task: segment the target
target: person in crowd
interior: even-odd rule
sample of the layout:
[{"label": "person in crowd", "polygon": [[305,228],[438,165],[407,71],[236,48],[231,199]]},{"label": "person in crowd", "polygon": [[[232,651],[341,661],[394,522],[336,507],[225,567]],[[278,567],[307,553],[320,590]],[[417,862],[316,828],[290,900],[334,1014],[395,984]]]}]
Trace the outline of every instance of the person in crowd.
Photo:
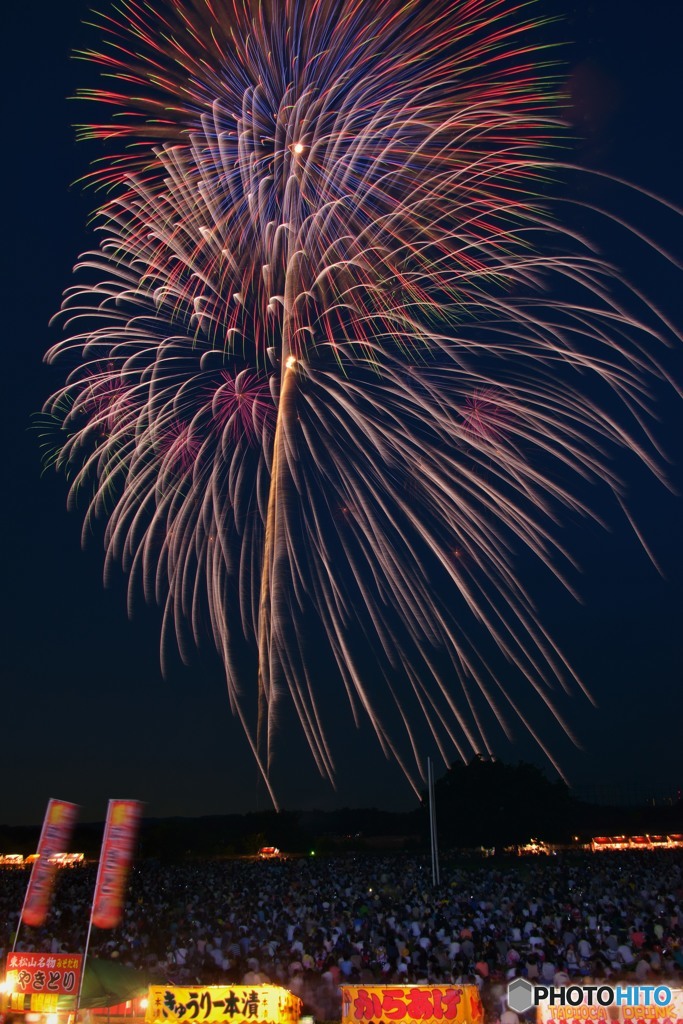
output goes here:
[{"label": "person in crowd", "polygon": [[[516,976],[558,984],[590,978],[681,982],[683,972],[683,856],[675,850],[652,853],[575,855],[475,865],[442,855],[440,887],[433,889],[425,856],[295,858],[278,861],[222,860],[168,864],[142,860],[133,870],[123,922],[116,930],[91,933],[90,954],[144,970],[156,981],[180,984],[282,984],[301,995],[309,1012],[326,1021],[340,1017],[340,984],[477,984],[490,1021],[517,1024],[517,1015],[490,994],[504,992],[507,981]],[[81,952],[85,946],[95,866],[60,873],[51,912],[42,928],[19,927],[16,951]],[[0,949],[11,949],[27,879],[22,871],[0,870]]]}]

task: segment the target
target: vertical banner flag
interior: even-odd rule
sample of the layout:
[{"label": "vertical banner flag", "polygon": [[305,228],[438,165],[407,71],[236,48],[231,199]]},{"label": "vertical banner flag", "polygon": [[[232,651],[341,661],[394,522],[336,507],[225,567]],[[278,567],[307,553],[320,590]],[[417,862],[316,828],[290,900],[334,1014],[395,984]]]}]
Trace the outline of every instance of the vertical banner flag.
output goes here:
[{"label": "vertical banner flag", "polygon": [[38,858],[33,865],[21,916],[22,923],[34,927],[40,927],[46,919],[53,888],[56,865],[52,859],[55,854],[67,852],[72,830],[78,813],[78,805],[51,798],[48,805],[37,850]]},{"label": "vertical banner flag", "polygon": [[128,872],[131,864],[139,819],[141,815],[142,805],[139,801],[125,800],[109,800],[108,811],[93,904],[92,923],[97,928],[114,928],[119,924],[122,915]]}]

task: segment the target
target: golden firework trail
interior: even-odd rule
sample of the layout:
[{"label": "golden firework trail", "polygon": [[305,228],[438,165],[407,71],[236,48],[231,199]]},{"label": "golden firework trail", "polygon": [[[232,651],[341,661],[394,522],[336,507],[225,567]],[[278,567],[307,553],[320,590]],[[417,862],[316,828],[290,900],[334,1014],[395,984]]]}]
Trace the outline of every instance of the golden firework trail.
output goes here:
[{"label": "golden firework trail", "polygon": [[567,518],[596,516],[585,495],[588,483],[625,499],[612,457],[621,448],[663,478],[649,426],[651,384],[663,377],[656,348],[676,333],[635,291],[627,295],[617,272],[574,227],[581,204],[558,186],[568,167],[559,70],[543,41],[542,5],[504,0],[195,0],[154,5],[122,0],[95,20],[104,42],[83,56],[102,65],[105,87],[83,94],[106,121],[80,126],[80,136],[101,140],[107,151],[89,177],[105,194],[96,220],[100,241],[80,259],[59,315],[65,334],[47,358],[70,366],[65,384],[45,405],[59,438],[51,460],[71,477],[69,502],[87,501],[84,536],[97,518],[105,521],[106,577],[117,563],[129,574],[131,607],[138,589],[163,607],[162,662],[175,644],[185,661],[208,632],[222,660],[233,710],[242,723],[274,802],[273,742],[283,701],[294,706],[319,771],[333,780],[335,771],[325,695],[310,653],[327,664],[328,687],[344,689],[356,723],[368,718],[384,751],[398,760],[416,792],[424,775],[421,722],[446,760],[494,750],[491,732],[520,720],[555,763],[533,708],[546,709],[562,723],[557,694],[582,688],[521,581],[519,560],[530,553],[566,586],[573,560],[560,539]]}]

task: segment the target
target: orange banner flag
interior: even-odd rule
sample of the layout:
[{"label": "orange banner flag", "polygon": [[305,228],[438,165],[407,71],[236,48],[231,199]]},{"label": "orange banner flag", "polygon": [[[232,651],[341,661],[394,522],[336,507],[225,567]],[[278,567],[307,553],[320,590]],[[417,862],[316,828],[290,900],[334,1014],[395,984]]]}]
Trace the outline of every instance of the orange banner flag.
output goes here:
[{"label": "orange banner flag", "polygon": [[52,861],[54,854],[67,851],[78,810],[78,805],[51,798],[48,805],[37,850],[38,858],[33,865],[22,912],[21,919],[23,923],[32,927],[38,927],[43,924],[47,916],[53,889],[56,866]]},{"label": "orange banner flag", "polygon": [[132,860],[138,825],[142,810],[142,803],[130,800],[109,800],[108,811],[93,904],[92,923],[97,928],[115,928],[119,923],[122,916],[128,874]]}]

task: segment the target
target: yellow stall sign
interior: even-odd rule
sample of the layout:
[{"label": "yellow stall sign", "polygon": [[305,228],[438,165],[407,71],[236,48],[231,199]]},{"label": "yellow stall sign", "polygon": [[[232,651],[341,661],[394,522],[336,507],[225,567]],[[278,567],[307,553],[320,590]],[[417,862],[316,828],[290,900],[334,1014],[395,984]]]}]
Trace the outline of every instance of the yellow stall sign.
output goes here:
[{"label": "yellow stall sign", "polygon": [[235,986],[196,986],[184,987],[150,986],[146,1016],[146,1024],[193,1024],[275,1024],[297,1024],[301,1011],[301,1000],[282,987],[271,985]]},{"label": "yellow stall sign", "polygon": [[387,1024],[391,1022],[399,1022],[429,1024],[483,1024],[483,1010],[477,986],[428,985],[412,985],[400,986],[388,985],[384,986],[342,986],[342,1024]]},{"label": "yellow stall sign", "polygon": [[41,993],[27,995],[21,992],[13,992],[10,996],[10,1009],[13,1011],[23,1012],[28,1011],[38,1013],[55,1013],[58,1008],[58,996],[53,994]]}]

